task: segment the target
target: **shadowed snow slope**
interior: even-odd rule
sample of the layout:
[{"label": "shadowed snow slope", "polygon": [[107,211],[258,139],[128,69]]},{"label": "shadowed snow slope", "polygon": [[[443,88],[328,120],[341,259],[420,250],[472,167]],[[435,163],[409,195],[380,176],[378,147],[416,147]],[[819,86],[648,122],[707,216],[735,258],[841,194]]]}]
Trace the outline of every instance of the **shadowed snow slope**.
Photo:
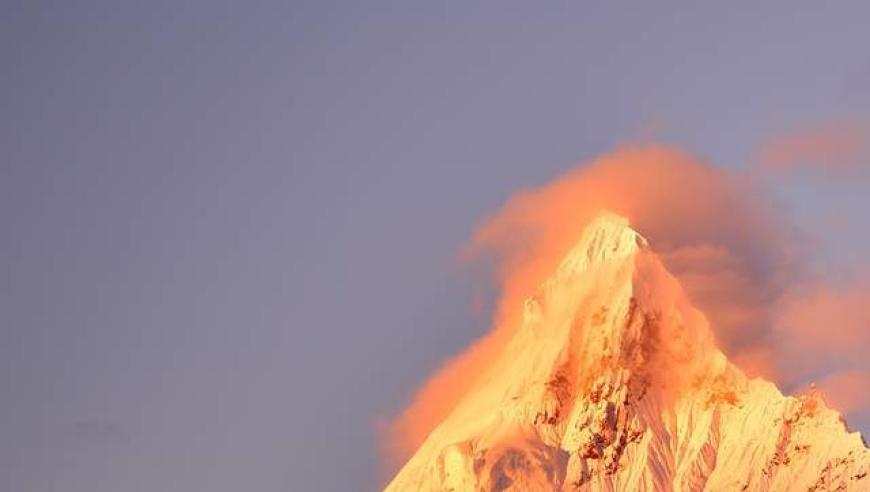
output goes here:
[{"label": "shadowed snow slope", "polygon": [[837,412],[828,408],[816,393],[787,398],[769,381],[749,379],[717,350],[708,321],[690,303],[677,281],[669,274],[641,236],[622,218],[606,213],[592,222],[552,276],[523,304],[523,320],[503,352],[387,486],[387,491],[671,491],[804,491],[841,490],[870,491],[870,453],[858,433],[849,433]]}]

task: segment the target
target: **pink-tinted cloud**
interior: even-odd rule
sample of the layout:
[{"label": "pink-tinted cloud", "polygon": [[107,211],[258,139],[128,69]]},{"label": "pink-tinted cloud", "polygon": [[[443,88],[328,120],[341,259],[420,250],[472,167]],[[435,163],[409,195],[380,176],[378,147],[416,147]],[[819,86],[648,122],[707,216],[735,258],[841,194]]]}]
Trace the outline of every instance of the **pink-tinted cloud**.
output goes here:
[{"label": "pink-tinted cloud", "polygon": [[661,146],[626,147],[572,171],[546,186],[516,193],[500,212],[480,226],[469,248],[470,254],[493,253],[500,259],[499,279],[502,292],[491,332],[448,363],[421,388],[409,406],[394,423],[392,445],[399,456],[418,445],[476,381],[479,374],[497,356],[517,325],[522,301],[550,274],[592,217],[605,209],[626,217],[648,239],[697,305],[705,311],[726,351],[751,365],[752,373],[770,374],[771,365],[762,327],[770,325],[771,307],[795,275],[796,244],[778,221],[775,210],[753,184],[675,149]]},{"label": "pink-tinted cloud", "polygon": [[820,348],[827,351],[850,351],[859,350],[870,342],[870,286],[860,284],[837,288],[818,286],[801,295],[794,296],[787,304],[776,325],[778,332],[797,340],[804,345]]},{"label": "pink-tinted cloud", "polygon": [[[714,330],[718,344],[731,360],[752,376],[764,376],[790,388],[835,372],[821,386],[835,405],[841,402],[848,411],[870,405],[866,399],[846,400],[848,386],[870,382],[864,354],[870,347],[870,282],[834,289],[805,275],[806,253],[799,235],[767,197],[755,174],[741,175],[717,168],[675,148],[652,145],[639,147],[625,147],[575,169],[544,186],[517,192],[502,209],[479,226],[467,250],[469,256],[494,255],[498,262],[497,276],[501,291],[491,331],[458,356],[450,360],[420,388],[404,412],[385,428],[393,458],[400,458],[419,445],[475,383],[478,376],[499,354],[519,324],[521,302],[551,273],[591,218],[605,209],[625,217],[645,237],[695,305],[703,311]],[[766,162],[783,170],[809,158],[844,163],[855,160],[858,146],[847,131],[844,138],[839,129],[806,134],[774,144]]]},{"label": "pink-tinted cloud", "polygon": [[845,286],[833,287],[821,284],[793,289],[779,307],[773,327],[773,335],[780,341],[781,363],[789,368],[786,372],[790,379],[783,382],[794,383],[828,367],[862,367],[870,371],[870,360],[865,356],[870,346],[870,283],[865,281]]},{"label": "pink-tinted cloud", "polygon": [[828,405],[845,414],[863,410],[870,408],[870,394],[867,390],[870,382],[870,369],[850,369],[834,373],[819,381],[816,385]]},{"label": "pink-tinted cloud", "polygon": [[796,131],[771,138],[761,144],[757,150],[756,163],[762,170],[770,172],[782,172],[800,169],[819,169],[831,172],[853,172],[870,164],[870,125],[861,122],[847,121],[833,121],[805,127]]}]

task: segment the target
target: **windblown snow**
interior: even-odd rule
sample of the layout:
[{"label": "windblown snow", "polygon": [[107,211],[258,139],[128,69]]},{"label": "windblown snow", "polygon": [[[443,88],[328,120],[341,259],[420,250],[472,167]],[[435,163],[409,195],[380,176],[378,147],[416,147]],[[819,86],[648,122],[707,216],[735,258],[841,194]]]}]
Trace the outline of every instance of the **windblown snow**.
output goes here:
[{"label": "windblown snow", "polygon": [[605,213],[588,225],[580,240],[538,292],[524,301],[522,323],[498,359],[429,436],[386,488],[391,491],[870,491],[870,453],[859,433],[849,433],[839,413],[827,407],[815,390],[797,397],[785,396],[769,381],[748,378],[718,350],[706,317],[691,304],[680,286],[639,234],[621,217]]}]

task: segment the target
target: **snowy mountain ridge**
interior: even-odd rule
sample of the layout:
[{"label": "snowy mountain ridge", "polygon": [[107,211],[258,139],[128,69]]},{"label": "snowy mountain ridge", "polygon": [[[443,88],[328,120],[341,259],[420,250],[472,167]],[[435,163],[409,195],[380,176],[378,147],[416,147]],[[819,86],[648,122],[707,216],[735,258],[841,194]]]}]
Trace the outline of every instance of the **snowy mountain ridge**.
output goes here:
[{"label": "snowy mountain ridge", "polygon": [[387,487],[386,491],[793,491],[870,491],[870,453],[859,433],[849,433],[840,416],[813,391],[800,397],[783,396],[773,383],[747,377],[718,350],[706,317],[692,305],[679,284],[626,219],[605,213],[587,226],[581,238],[538,292],[524,301],[522,323],[497,360],[430,435]]}]

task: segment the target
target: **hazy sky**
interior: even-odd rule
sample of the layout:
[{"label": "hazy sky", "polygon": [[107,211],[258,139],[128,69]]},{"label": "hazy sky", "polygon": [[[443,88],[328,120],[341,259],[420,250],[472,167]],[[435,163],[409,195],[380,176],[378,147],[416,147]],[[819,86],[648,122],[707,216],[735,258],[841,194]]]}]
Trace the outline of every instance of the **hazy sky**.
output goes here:
[{"label": "hazy sky", "polygon": [[[760,142],[819,121],[870,118],[870,6],[865,2],[723,2],[721,7],[691,3],[635,2],[435,2],[5,1],[0,6],[0,267],[0,490],[29,492],[374,490],[379,480],[375,422],[395,411],[432,369],[486,329],[486,319],[471,315],[469,278],[456,261],[456,252],[478,223],[516,189],[544,183],[577,163],[639,138],[654,136],[723,166],[744,166]],[[786,212],[808,230],[820,231],[832,215],[845,224],[820,242],[819,269],[866,268],[868,181],[793,180],[776,186]]]}]

